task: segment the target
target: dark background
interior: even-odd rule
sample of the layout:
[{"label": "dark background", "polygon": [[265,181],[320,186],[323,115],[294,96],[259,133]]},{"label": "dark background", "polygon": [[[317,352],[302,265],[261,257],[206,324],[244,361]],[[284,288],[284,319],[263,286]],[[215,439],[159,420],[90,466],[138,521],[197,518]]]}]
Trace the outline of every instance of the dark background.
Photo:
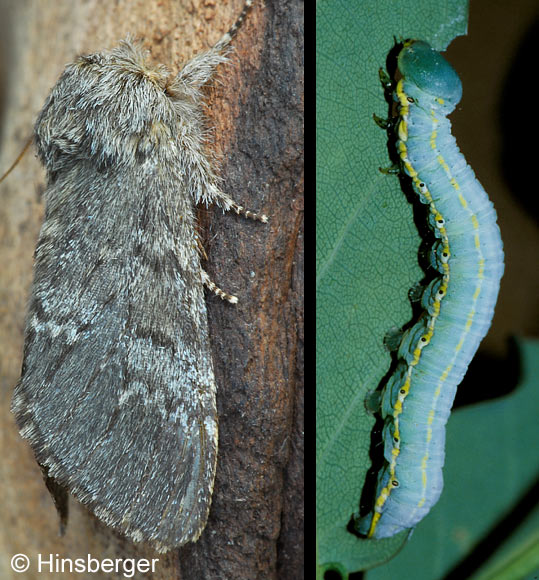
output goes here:
[{"label": "dark background", "polygon": [[510,3],[494,0],[471,0],[470,5],[468,35],[454,40],[445,54],[462,78],[464,92],[462,102],[452,115],[453,131],[459,146],[496,207],[505,250],[505,270],[492,328],[482,344],[481,349],[483,355],[506,358],[510,349],[508,340],[511,335],[537,336],[539,323],[538,310],[539,284],[537,262],[539,251],[539,238],[537,224],[537,172],[539,168],[536,142],[537,120],[536,109],[537,91],[535,87],[537,72],[536,59],[539,28],[539,8],[536,0],[520,0]]}]

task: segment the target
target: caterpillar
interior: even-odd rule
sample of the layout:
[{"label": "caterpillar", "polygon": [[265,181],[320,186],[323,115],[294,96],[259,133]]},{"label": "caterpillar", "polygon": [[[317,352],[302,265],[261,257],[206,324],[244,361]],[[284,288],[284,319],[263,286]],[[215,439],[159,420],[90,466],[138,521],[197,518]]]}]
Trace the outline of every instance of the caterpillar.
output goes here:
[{"label": "caterpillar", "polygon": [[[384,466],[378,476],[374,505],[368,515],[356,518],[355,526],[361,535],[378,539],[392,536],[417,524],[438,500],[443,488],[442,468],[444,461],[445,428],[457,389],[481,341],[490,327],[504,266],[502,241],[493,205],[456,144],[447,115],[454,110],[462,95],[462,82],[452,66],[425,41],[409,40],[403,43],[397,58],[397,66],[402,78],[391,85],[397,106],[397,116],[385,124],[394,136],[400,169],[408,178],[420,202],[428,206],[428,224],[435,237],[429,260],[437,274],[424,290],[421,299],[422,314],[417,322],[403,334],[397,355],[398,365],[380,394],[378,411],[383,420]],[[381,74],[382,81],[389,81],[389,76]]]}]

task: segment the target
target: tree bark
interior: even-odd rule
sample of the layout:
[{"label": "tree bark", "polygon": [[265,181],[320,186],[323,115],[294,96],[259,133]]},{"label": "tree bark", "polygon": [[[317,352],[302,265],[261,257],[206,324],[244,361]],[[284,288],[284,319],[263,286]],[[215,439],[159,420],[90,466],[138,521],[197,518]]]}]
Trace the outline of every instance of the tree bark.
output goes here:
[{"label": "tree bark", "polygon": [[[0,413],[1,476],[3,480],[0,577],[21,578],[9,567],[12,555],[23,552],[31,559],[25,578],[81,578],[79,573],[38,573],[37,555],[57,555],[61,558],[160,558],[154,573],[135,577],[202,579],[303,578],[303,253],[302,172],[303,168],[302,1],[257,2],[236,37],[230,63],[221,67],[219,83],[208,92],[207,113],[215,151],[222,156],[221,169],[225,191],[249,209],[266,213],[271,220],[266,226],[210,207],[199,209],[199,224],[208,259],[204,266],[216,284],[239,297],[239,305],[231,305],[208,293],[207,306],[218,392],[217,397],[220,429],[218,467],[209,522],[199,542],[162,556],[143,544],[135,545],[102,524],[70,496],[67,534],[58,537],[58,517],[28,443],[21,439],[9,409],[11,393],[20,373],[25,313],[32,276],[33,251],[43,216],[44,172],[32,154],[27,154],[0,187],[0,386],[2,390]],[[33,121],[64,66],[78,54],[110,48],[128,34],[143,41],[153,60],[175,71],[182,62],[215,43],[240,13],[243,0],[222,3],[209,0],[120,0],[116,2],[72,0],[25,0],[0,3],[8,17],[3,35],[0,173],[6,170],[32,132]],[[124,578],[121,572],[92,574],[93,578]]]}]

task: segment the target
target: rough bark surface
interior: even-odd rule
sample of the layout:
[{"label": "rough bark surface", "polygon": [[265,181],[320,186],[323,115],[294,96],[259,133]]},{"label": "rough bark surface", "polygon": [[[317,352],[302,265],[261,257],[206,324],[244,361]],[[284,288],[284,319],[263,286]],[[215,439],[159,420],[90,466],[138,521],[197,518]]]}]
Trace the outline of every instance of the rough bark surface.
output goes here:
[{"label": "rough bark surface", "polygon": [[[81,578],[80,573],[38,573],[37,555],[58,554],[60,558],[160,558],[154,574],[134,577],[201,579],[303,578],[303,217],[302,194],[303,149],[302,2],[294,0],[257,1],[236,39],[231,63],[221,68],[220,83],[208,92],[208,124],[213,130],[214,148],[221,156],[225,190],[247,207],[270,215],[269,225],[254,223],[211,207],[199,209],[200,227],[208,260],[205,266],[212,279],[222,288],[240,297],[235,307],[212,295],[206,296],[217,384],[220,428],[218,467],[210,519],[200,540],[174,553],[160,555],[144,545],[135,545],[112,532],[71,497],[69,522],[65,537],[58,537],[58,517],[29,446],[20,438],[8,406],[20,371],[25,311],[32,274],[33,252],[43,214],[44,173],[34,156],[28,153],[0,188],[0,436],[3,524],[0,529],[0,577],[21,578],[10,568],[10,558],[22,552],[32,560],[25,578]],[[0,4],[7,17],[2,34],[1,156],[0,172],[4,172],[30,136],[35,117],[64,66],[77,54],[110,48],[129,33],[142,40],[154,59],[175,71],[179,64],[214,43],[233,23],[243,4],[242,0],[223,3],[206,0],[57,0],[25,0]],[[121,573],[92,574],[92,578],[124,578]]]}]

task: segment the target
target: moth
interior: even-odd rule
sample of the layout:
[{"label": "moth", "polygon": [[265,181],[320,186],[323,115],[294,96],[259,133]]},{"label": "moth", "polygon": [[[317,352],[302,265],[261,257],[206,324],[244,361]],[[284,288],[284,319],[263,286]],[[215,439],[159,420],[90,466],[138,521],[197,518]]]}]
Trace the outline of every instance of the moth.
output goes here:
[{"label": "moth", "polygon": [[421,299],[423,312],[418,321],[404,333],[398,351],[399,362],[394,373],[384,387],[379,400],[379,413],[384,421],[383,436],[385,465],[379,474],[374,504],[369,513],[356,521],[357,530],[368,537],[385,538],[415,526],[439,499],[443,486],[442,468],[444,461],[445,429],[457,388],[482,339],[490,326],[504,269],[502,241],[493,205],[456,145],[448,118],[462,97],[462,83],[453,67],[423,40],[409,40],[404,42],[397,59],[401,79],[392,84],[387,75],[381,75],[383,82],[392,89],[398,110],[397,117],[387,125],[394,137],[401,170],[409,179],[420,202],[428,206],[428,224],[435,237],[429,262],[437,274],[424,290]]},{"label": "moth", "polygon": [[146,541],[162,552],[198,539],[207,521],[215,474],[218,438],[215,384],[203,286],[232,303],[238,299],[219,289],[202,269],[195,217],[195,203],[215,203],[224,209],[265,222],[267,218],[244,209],[226,193],[206,150],[202,91],[226,59],[230,44],[253,1],[248,0],[235,24],[212,49],[189,60],[177,74],[150,63],[141,46],[128,40],[112,50],[83,56],[68,65],[48,97],[35,125],[35,141],[40,159],[47,170],[46,211],[35,254],[34,278],[27,321],[21,378],[14,391],[12,409],[22,436],[29,441],[65,521],[62,490],[68,490],[103,522],[136,542]]}]

